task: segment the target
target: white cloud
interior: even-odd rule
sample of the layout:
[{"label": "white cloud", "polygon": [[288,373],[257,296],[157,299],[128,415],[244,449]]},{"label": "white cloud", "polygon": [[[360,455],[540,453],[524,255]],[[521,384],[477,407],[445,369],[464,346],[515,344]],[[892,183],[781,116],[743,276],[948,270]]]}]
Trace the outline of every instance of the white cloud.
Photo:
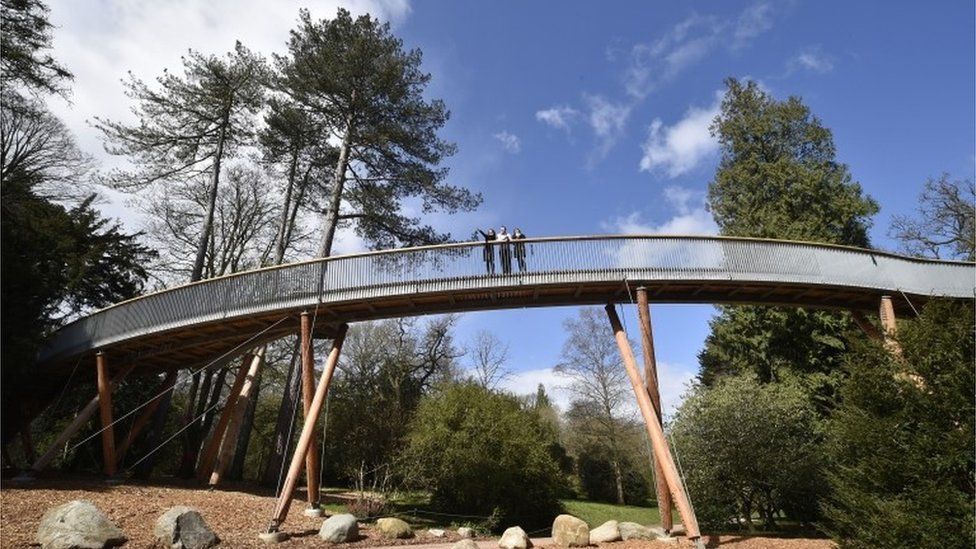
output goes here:
[{"label": "white cloud", "polygon": [[737,49],[744,47],[749,41],[772,28],[773,24],[773,5],[769,2],[758,2],[745,9],[738,18],[735,25],[731,47]]},{"label": "white cloud", "polygon": [[521,142],[519,137],[506,131],[502,131],[493,135],[493,137],[499,141],[504,149],[509,152],[515,154],[519,153],[521,149]]},{"label": "white cloud", "polygon": [[540,368],[542,369],[527,370],[516,372],[502,381],[498,388],[519,395],[535,394],[539,384],[543,385],[552,402],[563,412],[568,410],[571,394],[567,387],[569,382],[566,377],[558,374],[551,368]]},{"label": "white cloud", "polygon": [[666,187],[663,191],[664,197],[674,210],[674,215],[666,220],[658,224],[645,221],[639,212],[634,212],[602,224],[604,229],[612,232],[624,234],[664,234],[687,235],[713,235],[718,233],[718,227],[711,214],[705,207],[705,193],[681,186],[673,185]]},{"label": "white cloud", "polygon": [[672,178],[685,174],[694,169],[701,163],[712,156],[718,149],[718,143],[711,134],[709,128],[715,117],[719,114],[722,94],[718,92],[714,103],[706,108],[690,107],[683,118],[671,126],[665,127],[660,119],[653,120],[650,126],[647,139],[642,146],[643,156],[640,161],[640,170],[649,172],[662,171]]},{"label": "white cloud", "polygon": [[790,73],[800,70],[806,70],[822,74],[828,73],[833,70],[834,66],[832,59],[821,52],[820,48],[815,46],[805,49],[790,59],[787,63],[787,72]]},{"label": "white cloud", "polygon": [[631,105],[609,101],[605,97],[597,95],[586,95],[585,99],[587,103],[588,111],[587,120],[597,139],[596,147],[591,153],[588,160],[590,166],[603,159],[623,133],[632,108]]},{"label": "white cloud", "polygon": [[649,44],[636,44],[630,51],[629,63],[624,73],[624,86],[628,95],[638,100],[645,98],[647,94],[674,77],[703,58],[717,43],[724,26],[714,17],[705,17],[694,14],[672,27],[664,36]]},{"label": "white cloud", "polygon": [[220,55],[233,49],[239,39],[250,49],[267,55],[284,52],[289,30],[296,25],[299,8],[308,7],[313,18],[334,17],[338,6],[345,6],[354,16],[366,13],[396,24],[404,20],[410,12],[409,0],[283,0],[272,2],[261,0],[144,0],[137,2],[126,0],[105,0],[98,2],[81,2],[74,0],[50,0],[51,20],[56,27],[53,56],[75,74],[71,106],[59,101],[50,101],[51,108],[75,134],[81,147],[111,164],[118,163],[103,152],[99,136],[85,121],[95,116],[116,120],[131,121],[131,102],[124,94],[119,81],[130,71],[137,77],[150,83],[166,69],[181,73],[181,57],[191,48],[202,53]]},{"label": "white cloud", "polygon": [[542,122],[554,128],[569,132],[571,125],[575,123],[580,114],[578,110],[565,106],[556,106],[548,109],[537,111],[534,116],[538,121]]}]

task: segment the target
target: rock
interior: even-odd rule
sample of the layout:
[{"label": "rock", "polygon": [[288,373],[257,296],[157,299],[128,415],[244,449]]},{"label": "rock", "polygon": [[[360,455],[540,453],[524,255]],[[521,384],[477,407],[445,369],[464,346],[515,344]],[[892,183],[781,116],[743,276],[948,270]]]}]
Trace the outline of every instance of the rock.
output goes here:
[{"label": "rock", "polygon": [[126,536],[107,516],[90,501],[82,500],[75,500],[47,511],[42,518],[38,528],[37,541],[43,549],[99,549],[120,546],[127,541]]},{"label": "rock", "polygon": [[156,521],[153,532],[154,538],[160,546],[175,549],[207,549],[214,546],[219,542],[218,538],[207,525],[197,510],[184,506],[175,506],[163,513]]},{"label": "rock", "polygon": [[645,526],[631,522],[622,522],[618,525],[621,538],[623,540],[637,539],[642,540],[655,540],[657,537],[651,529]]},{"label": "rock", "polygon": [[431,537],[440,538],[445,537],[446,533],[446,531],[442,529],[428,529],[428,533]]},{"label": "rock", "polygon": [[475,532],[473,528],[467,527],[461,527],[457,529],[457,534],[462,538],[468,539],[475,537]]},{"label": "rock", "polygon": [[555,544],[561,547],[584,547],[590,544],[590,533],[588,525],[582,520],[574,516],[567,514],[561,514],[554,520],[552,528],[552,537]]},{"label": "rock", "polygon": [[395,518],[381,518],[377,520],[376,525],[381,537],[397,539],[402,538],[409,538],[413,536],[413,532],[410,526],[403,520]]},{"label": "rock", "polygon": [[319,537],[326,541],[334,543],[340,543],[356,541],[359,537],[358,525],[356,517],[351,514],[338,514],[330,517],[323,522],[319,532]]},{"label": "rock", "polygon": [[465,538],[458,542],[453,545],[450,549],[479,549],[478,544],[471,539]]},{"label": "rock", "polygon": [[619,541],[622,539],[618,521],[611,520],[604,523],[598,527],[590,531],[590,543],[606,543]]},{"label": "rock", "polygon": [[498,542],[498,546],[504,549],[527,549],[533,546],[525,531],[520,527],[517,526],[506,529]]},{"label": "rock", "polygon": [[270,545],[273,544],[281,543],[289,539],[289,535],[283,532],[278,531],[274,532],[259,533],[258,538],[263,542]]}]

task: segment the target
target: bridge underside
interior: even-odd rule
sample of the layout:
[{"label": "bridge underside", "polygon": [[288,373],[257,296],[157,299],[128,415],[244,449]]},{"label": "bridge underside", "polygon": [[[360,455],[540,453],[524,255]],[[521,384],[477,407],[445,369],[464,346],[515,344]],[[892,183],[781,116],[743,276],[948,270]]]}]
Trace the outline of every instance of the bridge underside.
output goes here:
[{"label": "bridge underside", "polygon": [[[634,289],[645,286],[651,301],[655,303],[775,305],[827,309],[853,309],[876,313],[880,297],[887,292],[860,288],[781,284],[745,283],[738,281],[633,281],[498,287],[485,289],[406,295],[331,303],[308,309],[314,313],[314,337],[331,338],[340,324],[377,319],[445,313],[520,308],[605,304],[609,302],[630,303]],[[298,333],[298,315],[303,309],[267,312],[212,322],[131,339],[101,349],[111,356],[112,371],[120,371],[134,363],[134,374],[147,374],[229,361],[251,348]],[[53,376],[68,375],[78,362],[94,361],[94,350],[79,356],[48,362],[39,366],[39,373]],[[929,297],[917,295],[892,295],[897,314],[909,317]]]}]

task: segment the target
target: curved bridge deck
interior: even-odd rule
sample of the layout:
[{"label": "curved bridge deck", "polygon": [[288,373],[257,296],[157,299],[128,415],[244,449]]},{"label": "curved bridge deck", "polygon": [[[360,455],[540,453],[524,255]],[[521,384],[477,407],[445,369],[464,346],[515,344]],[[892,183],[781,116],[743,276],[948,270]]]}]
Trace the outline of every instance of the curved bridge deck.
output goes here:
[{"label": "curved bridge deck", "polygon": [[524,307],[574,305],[629,301],[628,291],[642,285],[648,287],[652,302],[681,303],[771,304],[808,307],[876,310],[880,295],[891,295],[902,314],[932,297],[974,299],[976,264],[923,260],[869,250],[786,241],[720,237],[604,236],[524,240],[526,271],[520,272],[513,244],[512,273],[503,273],[499,245],[494,245],[495,274],[487,273],[483,242],[402,249],[342,256],[250,271],[176,287],[123,302],[73,322],[52,335],[37,361],[44,372],[58,374],[100,349],[112,355],[113,368],[135,363],[139,371],[155,371],[196,366],[297,331],[297,312],[316,311],[316,334],[327,337],[340,323],[412,315]]}]

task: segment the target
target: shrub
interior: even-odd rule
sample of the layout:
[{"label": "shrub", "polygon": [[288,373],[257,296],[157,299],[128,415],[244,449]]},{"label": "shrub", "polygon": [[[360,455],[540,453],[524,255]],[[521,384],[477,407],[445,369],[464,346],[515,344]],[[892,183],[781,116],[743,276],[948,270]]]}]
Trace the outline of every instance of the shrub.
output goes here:
[{"label": "shrub", "polygon": [[850,374],[841,391],[841,403],[829,422],[827,447],[830,464],[827,470],[831,494],[824,507],[826,528],[842,547],[863,548],[912,547],[974,547],[974,473],[976,397],[974,393],[974,318],[972,305],[931,302],[917,320],[904,324],[899,340],[904,352],[904,360],[896,359],[879,344],[865,342],[855,347],[845,362]]},{"label": "shrub", "polygon": [[414,482],[431,492],[431,506],[449,513],[498,517],[500,527],[517,523],[525,527],[549,524],[560,508],[557,498],[562,488],[563,476],[551,450],[555,435],[534,410],[524,407],[516,397],[493,392],[472,384],[450,385],[435,394],[423,398],[411,425],[406,456]]},{"label": "shrub", "polygon": [[775,528],[775,518],[782,514],[802,522],[815,519],[821,478],[819,471],[820,455],[816,413],[802,389],[791,383],[762,384],[749,375],[723,378],[710,388],[695,386],[678,411],[672,429],[676,452],[686,476],[687,488],[703,528],[724,529],[740,524],[753,529],[753,513],[758,513],[767,528]]}]

